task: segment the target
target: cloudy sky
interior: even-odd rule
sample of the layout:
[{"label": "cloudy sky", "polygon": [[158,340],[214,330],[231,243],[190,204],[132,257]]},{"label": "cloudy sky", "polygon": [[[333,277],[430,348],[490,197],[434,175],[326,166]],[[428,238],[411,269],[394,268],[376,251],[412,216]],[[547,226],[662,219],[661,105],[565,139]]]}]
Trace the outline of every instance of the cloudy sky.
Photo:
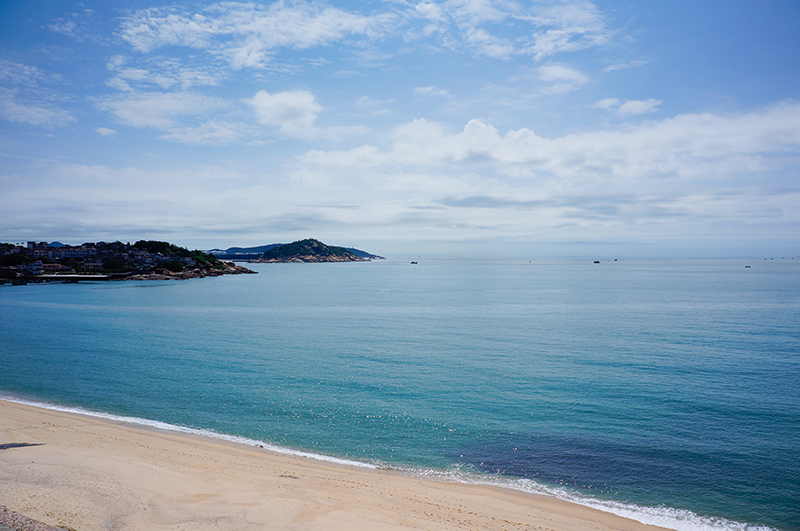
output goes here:
[{"label": "cloudy sky", "polygon": [[384,255],[435,254],[479,255],[490,251],[522,256],[598,253],[627,255],[748,256],[800,254],[800,4],[796,0],[550,1],[475,0],[212,2],[10,0],[0,3],[0,241],[57,240],[67,243],[102,240],[164,239],[192,248],[255,245],[314,237],[331,244],[354,246]]}]

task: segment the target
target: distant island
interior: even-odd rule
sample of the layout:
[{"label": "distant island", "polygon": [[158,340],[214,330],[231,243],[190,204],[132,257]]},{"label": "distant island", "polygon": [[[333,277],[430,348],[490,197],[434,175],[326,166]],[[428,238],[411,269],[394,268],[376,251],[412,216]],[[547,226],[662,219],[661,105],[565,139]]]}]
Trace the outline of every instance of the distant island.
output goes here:
[{"label": "distant island", "polygon": [[245,261],[257,263],[298,263],[321,262],[346,262],[367,261],[384,258],[358,249],[332,246],[327,245],[315,239],[305,239],[288,244],[272,244],[249,248],[233,247],[225,250],[213,249],[207,252],[222,259]]},{"label": "distant island", "polygon": [[85,280],[153,280],[198,278],[223,275],[257,273],[232,262],[225,262],[213,255],[196,250],[192,251],[167,242],[141,240],[134,243],[110,242],[85,243],[79,246],[71,246],[56,242],[49,243],[29,241],[26,246],[0,242],[0,282],[23,283],[41,281],[75,282]]}]

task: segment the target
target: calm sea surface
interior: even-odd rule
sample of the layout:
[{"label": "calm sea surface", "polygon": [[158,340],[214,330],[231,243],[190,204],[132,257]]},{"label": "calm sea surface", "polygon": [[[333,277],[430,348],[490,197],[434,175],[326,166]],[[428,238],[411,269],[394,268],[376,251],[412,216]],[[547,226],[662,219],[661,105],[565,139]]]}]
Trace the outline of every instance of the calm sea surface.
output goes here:
[{"label": "calm sea surface", "polygon": [[420,258],[418,266],[402,260],[341,264],[254,264],[260,274],[182,281],[53,284],[0,287],[0,395],[243,437],[290,450],[404,469],[410,473],[497,484],[555,495],[675,529],[800,529],[800,260],[634,261],[549,260],[499,261]]}]

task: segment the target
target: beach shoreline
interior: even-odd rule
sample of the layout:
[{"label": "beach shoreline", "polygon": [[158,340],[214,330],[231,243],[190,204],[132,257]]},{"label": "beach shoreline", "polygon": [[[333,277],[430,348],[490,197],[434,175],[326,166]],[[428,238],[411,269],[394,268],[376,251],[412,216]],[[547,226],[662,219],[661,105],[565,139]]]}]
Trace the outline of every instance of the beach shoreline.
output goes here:
[{"label": "beach shoreline", "polygon": [[201,436],[0,400],[0,503],[15,512],[50,525],[67,527],[80,531],[99,528],[132,530],[187,529],[325,529],[329,530],[386,529],[521,529],[637,531],[663,529],[555,498],[494,487],[416,478],[397,471],[365,468],[275,452],[254,446]]}]

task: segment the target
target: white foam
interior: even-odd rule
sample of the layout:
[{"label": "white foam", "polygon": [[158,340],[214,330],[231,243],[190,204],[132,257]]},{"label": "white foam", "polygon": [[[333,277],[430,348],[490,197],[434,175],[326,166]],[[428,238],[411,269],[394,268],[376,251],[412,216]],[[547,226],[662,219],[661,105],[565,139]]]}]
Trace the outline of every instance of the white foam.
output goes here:
[{"label": "white foam", "polygon": [[647,524],[680,531],[777,531],[776,529],[761,525],[748,524],[722,518],[703,516],[688,510],[663,506],[653,507],[600,499],[587,496],[562,488],[549,486],[527,479],[517,479],[498,476],[483,475],[455,468],[447,471],[426,470],[422,471],[406,470],[410,473],[428,478],[492,486],[522,491],[540,495],[552,496],[563,500],[613,514]]},{"label": "white foam", "polygon": [[[687,510],[661,506],[657,507],[643,506],[589,497],[563,488],[549,486],[527,479],[518,479],[480,474],[458,468],[454,468],[444,471],[431,469],[395,468],[400,471],[410,475],[424,478],[507,488],[540,495],[550,496],[644,523],[678,531],[778,531],[769,527],[738,522],[722,518],[702,516]],[[387,468],[380,465],[292,449],[249,438],[218,433],[211,430],[198,429],[135,417],[122,416],[88,410],[77,407],[68,407],[0,395],[1,400],[51,410],[77,414],[154,428],[161,430],[202,436],[265,449],[280,454],[296,456],[332,463],[370,469]]]}]

